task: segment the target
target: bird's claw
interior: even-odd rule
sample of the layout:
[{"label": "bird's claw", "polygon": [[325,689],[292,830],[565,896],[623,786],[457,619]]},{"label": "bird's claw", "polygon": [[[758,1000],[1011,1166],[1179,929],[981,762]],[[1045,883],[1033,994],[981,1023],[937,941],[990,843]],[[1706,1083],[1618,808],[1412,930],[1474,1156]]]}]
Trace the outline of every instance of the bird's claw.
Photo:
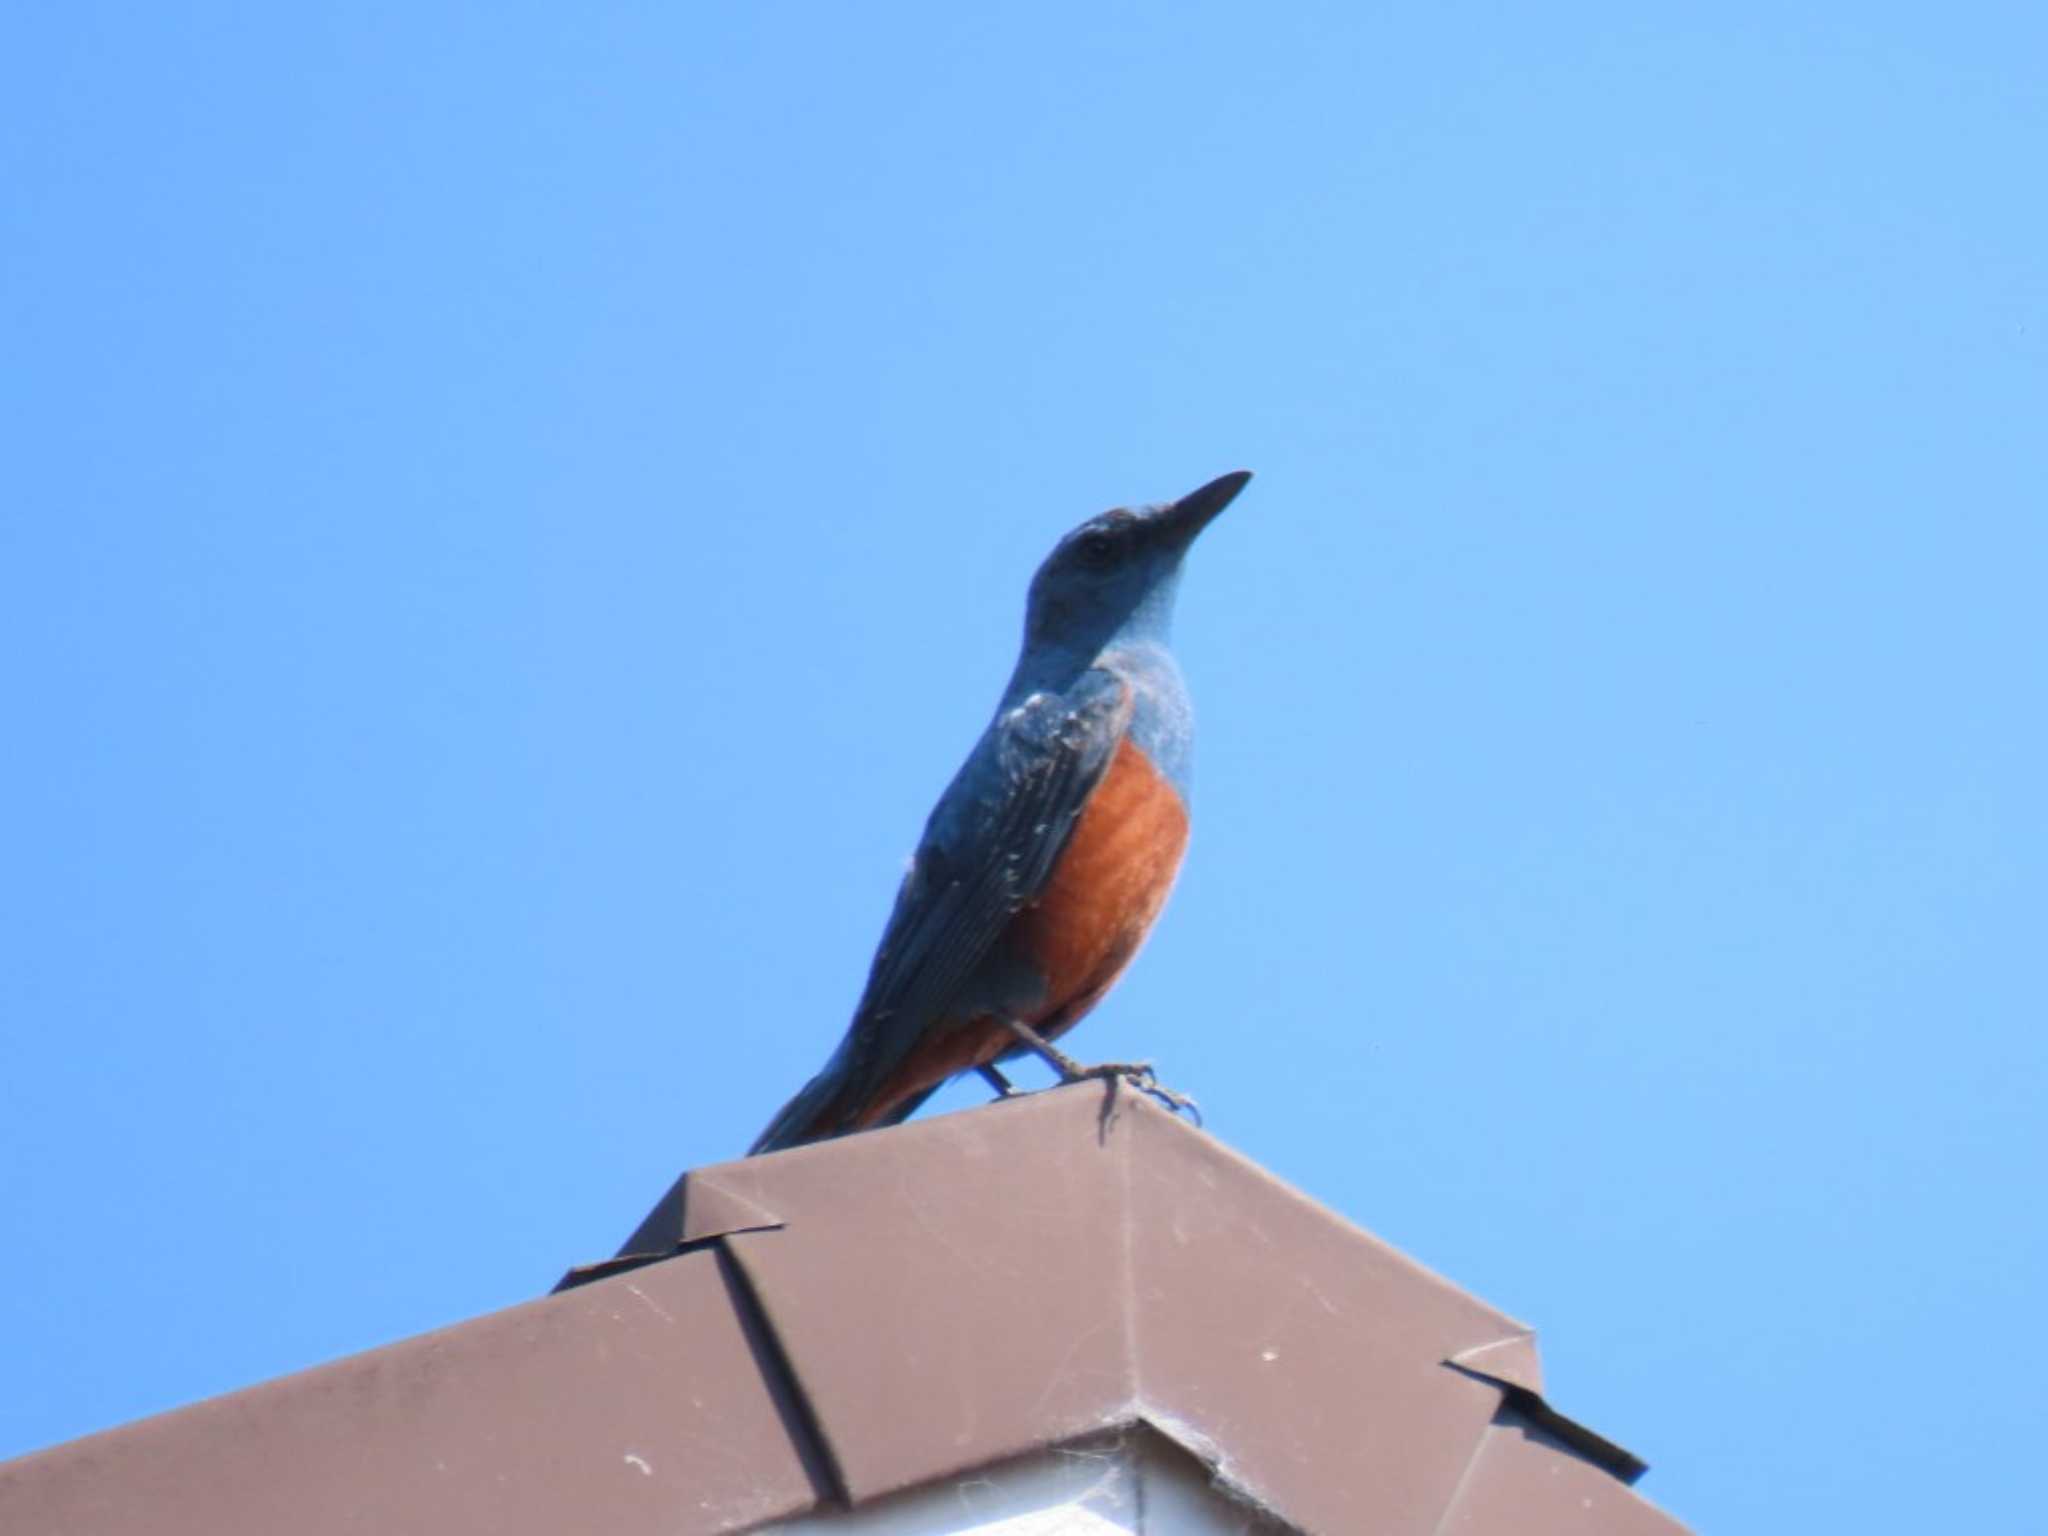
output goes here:
[{"label": "bird's claw", "polygon": [[1203,1116],[1198,1103],[1193,1097],[1161,1084],[1149,1069],[1141,1076],[1133,1076],[1129,1078],[1133,1085],[1165,1106],[1171,1113],[1185,1113],[1196,1127],[1203,1127]]},{"label": "bird's claw", "polygon": [[1123,1081],[1166,1106],[1171,1112],[1187,1114],[1197,1127],[1204,1123],[1197,1100],[1160,1083],[1150,1062],[1132,1062],[1128,1063],[1110,1063],[1076,1069],[1066,1075],[1068,1081],[1102,1080],[1115,1084]]},{"label": "bird's claw", "polygon": [[[1195,1099],[1159,1084],[1150,1062],[1110,1063],[1085,1067],[1059,1050],[1033,1027],[1015,1019],[1004,1019],[1004,1023],[1024,1046],[1039,1056],[1058,1073],[1064,1083],[1095,1080],[1109,1082],[1112,1090],[1106,1112],[1114,1103],[1114,1089],[1118,1083],[1128,1081],[1133,1087],[1166,1105],[1171,1112],[1186,1112],[1198,1127],[1204,1122]],[[982,1068],[983,1075],[992,1081],[1006,1083],[992,1068]]]}]

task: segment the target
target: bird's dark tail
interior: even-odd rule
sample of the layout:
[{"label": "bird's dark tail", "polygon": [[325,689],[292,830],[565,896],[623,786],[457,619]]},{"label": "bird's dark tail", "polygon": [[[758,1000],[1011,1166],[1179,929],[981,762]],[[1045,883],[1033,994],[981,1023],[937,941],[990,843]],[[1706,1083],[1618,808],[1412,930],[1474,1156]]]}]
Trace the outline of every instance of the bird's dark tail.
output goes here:
[{"label": "bird's dark tail", "polygon": [[779,1111],[749,1149],[749,1156],[779,1151],[835,1134],[831,1127],[837,1117],[832,1113],[842,1087],[841,1075],[829,1066],[815,1076]]},{"label": "bird's dark tail", "polygon": [[911,1115],[936,1091],[937,1085],[913,1095],[891,1108],[887,1114],[855,1123],[842,1107],[845,1085],[842,1074],[834,1070],[836,1061],[813,1078],[781,1109],[749,1149],[748,1156],[774,1152],[856,1131],[897,1124]]}]

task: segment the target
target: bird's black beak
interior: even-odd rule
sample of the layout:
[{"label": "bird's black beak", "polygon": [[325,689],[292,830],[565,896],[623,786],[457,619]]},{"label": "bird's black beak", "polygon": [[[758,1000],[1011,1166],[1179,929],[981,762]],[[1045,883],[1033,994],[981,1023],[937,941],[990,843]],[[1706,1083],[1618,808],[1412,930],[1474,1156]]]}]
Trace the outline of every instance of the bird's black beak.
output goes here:
[{"label": "bird's black beak", "polygon": [[1166,509],[1162,517],[1162,524],[1183,547],[1190,543],[1239,493],[1252,477],[1250,471],[1235,471],[1217,478],[1183,497]]}]

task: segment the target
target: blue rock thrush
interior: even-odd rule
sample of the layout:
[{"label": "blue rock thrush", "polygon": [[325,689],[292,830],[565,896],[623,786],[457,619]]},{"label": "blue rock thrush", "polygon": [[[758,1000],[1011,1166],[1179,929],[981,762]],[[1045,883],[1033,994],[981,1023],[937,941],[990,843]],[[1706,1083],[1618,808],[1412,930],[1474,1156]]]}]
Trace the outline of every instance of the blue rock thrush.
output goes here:
[{"label": "blue rock thrush", "polygon": [[1192,718],[1185,686],[1169,646],[1170,624],[1183,558],[1198,533],[1244,488],[1249,473],[1224,475],[1172,504],[1110,511],[1083,523],[1058,544],[1030,584],[1022,653],[992,721],[935,808],[900,890],[851,1026],[825,1067],[782,1109],[750,1150],[759,1154],[903,1120],[952,1075],[976,1069],[1007,1091],[995,1064],[1032,1050],[1067,1077],[1134,1075],[1158,1092],[1141,1067],[1080,1067],[1049,1044],[1098,1003],[1136,953],[1169,894],[1186,847]]}]

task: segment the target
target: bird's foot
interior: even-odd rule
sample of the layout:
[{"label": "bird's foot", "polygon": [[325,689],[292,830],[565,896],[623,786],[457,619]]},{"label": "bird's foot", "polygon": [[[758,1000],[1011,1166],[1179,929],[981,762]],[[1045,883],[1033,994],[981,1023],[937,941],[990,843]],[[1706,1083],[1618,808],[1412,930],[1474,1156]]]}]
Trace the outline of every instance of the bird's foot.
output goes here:
[{"label": "bird's foot", "polygon": [[1018,1020],[1004,1020],[1020,1041],[1046,1061],[1059,1075],[1064,1083],[1087,1081],[1105,1081],[1114,1086],[1125,1082],[1158,1101],[1174,1112],[1187,1114],[1198,1127],[1203,1123],[1199,1106],[1193,1098],[1160,1084],[1150,1062],[1112,1063],[1084,1066],[1054,1046],[1033,1027]]},{"label": "bird's foot", "polygon": [[1114,1084],[1124,1083],[1153,1098],[1175,1113],[1185,1113],[1197,1127],[1204,1123],[1197,1100],[1159,1082],[1151,1063],[1145,1062],[1108,1063],[1078,1068],[1064,1075],[1066,1082],[1101,1080]]}]

